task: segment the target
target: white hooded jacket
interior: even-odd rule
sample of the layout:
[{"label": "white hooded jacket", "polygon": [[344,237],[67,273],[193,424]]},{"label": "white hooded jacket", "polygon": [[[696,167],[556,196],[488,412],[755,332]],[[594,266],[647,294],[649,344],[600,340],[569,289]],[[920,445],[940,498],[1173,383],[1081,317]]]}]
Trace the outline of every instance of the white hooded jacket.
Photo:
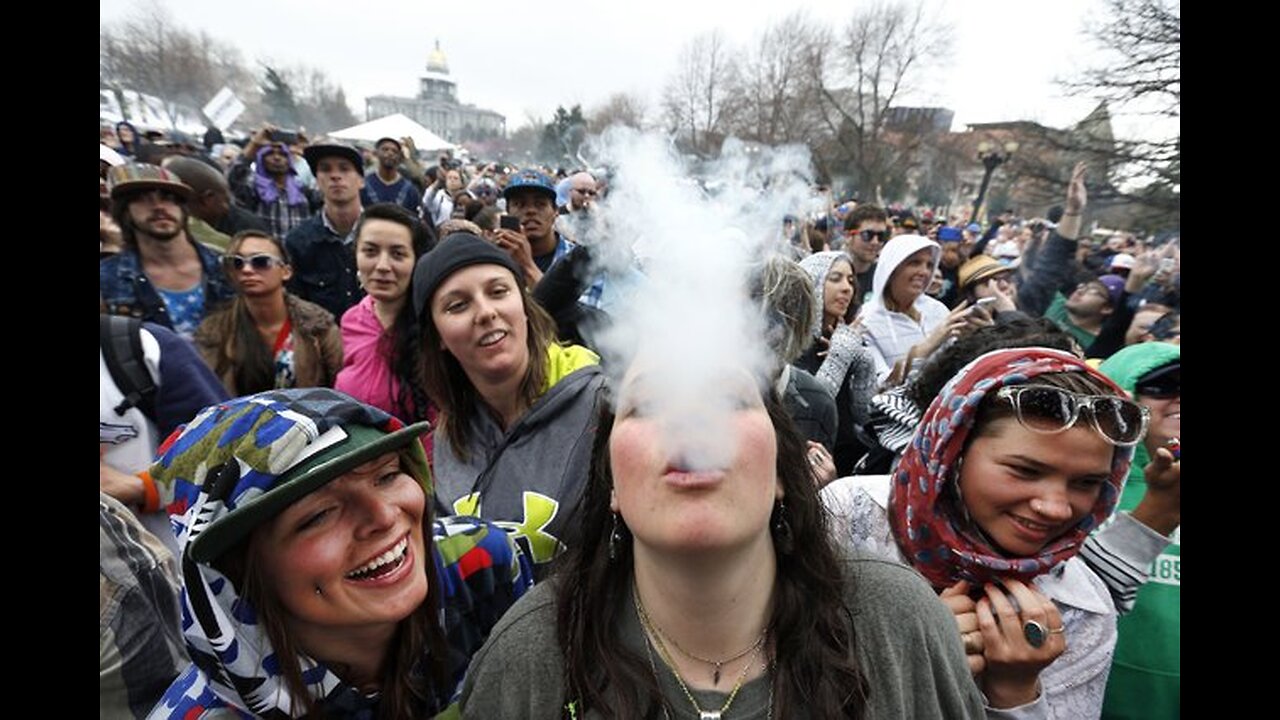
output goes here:
[{"label": "white hooded jacket", "polygon": [[904,313],[891,311],[884,306],[884,294],[894,271],[910,256],[922,249],[932,248],[932,268],[936,270],[940,257],[940,246],[934,241],[920,235],[908,234],[894,237],[884,247],[878,260],[873,280],[872,296],[860,313],[875,363],[877,382],[883,383],[890,374],[895,363],[904,357],[912,346],[920,342],[948,316],[949,311],[944,304],[922,292],[912,305],[920,315],[919,323]]}]

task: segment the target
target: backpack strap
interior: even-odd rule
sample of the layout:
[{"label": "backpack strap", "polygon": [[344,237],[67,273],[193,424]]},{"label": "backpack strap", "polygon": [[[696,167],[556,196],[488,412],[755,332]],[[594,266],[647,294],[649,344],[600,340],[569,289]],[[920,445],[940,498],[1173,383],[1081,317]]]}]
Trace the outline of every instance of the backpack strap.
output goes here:
[{"label": "backpack strap", "polygon": [[154,404],[157,388],[145,364],[145,358],[141,340],[141,322],[138,318],[100,314],[100,347],[111,378],[124,396],[124,400],[113,409],[119,415],[123,415],[129,408],[136,407],[149,418],[155,418]]}]

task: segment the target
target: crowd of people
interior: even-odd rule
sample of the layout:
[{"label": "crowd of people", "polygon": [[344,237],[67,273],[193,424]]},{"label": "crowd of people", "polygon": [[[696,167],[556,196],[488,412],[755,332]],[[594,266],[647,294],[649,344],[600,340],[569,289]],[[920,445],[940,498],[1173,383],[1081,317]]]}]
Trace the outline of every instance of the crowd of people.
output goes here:
[{"label": "crowd of people", "polygon": [[723,414],[726,452],[709,461],[697,444],[671,431],[659,383],[690,358],[652,338],[620,349],[610,339],[645,299],[653,266],[611,244],[605,213],[624,176],[603,168],[518,167],[421,153],[409,138],[383,138],[365,148],[263,126],[242,144],[167,138],[123,124],[103,128],[100,161],[101,712],[103,717],[568,718],[1175,718],[1180,716],[1180,258],[1178,241],[1087,235],[1086,166],[1073,167],[1062,204],[1036,219],[1005,213],[983,225],[958,215],[851,200],[782,219],[771,250],[735,281],[742,311],[761,331],[757,347],[728,351],[690,404]]}]

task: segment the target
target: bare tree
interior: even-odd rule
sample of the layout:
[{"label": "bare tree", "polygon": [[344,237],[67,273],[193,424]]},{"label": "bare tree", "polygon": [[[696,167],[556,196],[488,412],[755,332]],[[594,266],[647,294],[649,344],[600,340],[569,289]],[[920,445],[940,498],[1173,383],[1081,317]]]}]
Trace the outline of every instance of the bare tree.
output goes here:
[{"label": "bare tree", "polygon": [[664,91],[663,105],[669,127],[694,153],[707,156],[717,151],[725,131],[730,98],[737,71],[737,63],[722,34],[716,31],[696,37],[681,51],[676,74],[668,83]]},{"label": "bare tree", "polygon": [[619,92],[612,94],[603,104],[588,112],[587,121],[588,132],[599,133],[613,125],[620,125],[640,129],[645,127],[648,110],[647,105],[643,98],[633,94]]},{"label": "bare tree", "polygon": [[[1163,203],[1168,210],[1175,210],[1180,184],[1180,3],[1176,0],[1108,0],[1104,22],[1091,24],[1083,30],[1104,53],[1105,62],[1087,70],[1081,76],[1062,82],[1069,92],[1087,94],[1107,103],[1114,114],[1139,116],[1153,121],[1146,126],[1155,131],[1151,136],[1139,139],[1118,139],[1111,150],[1110,183],[1126,198],[1139,201]],[[1165,191],[1148,192],[1132,187],[1154,185]]]},{"label": "bare tree", "polygon": [[169,12],[155,0],[140,0],[132,14],[122,22],[100,26],[100,85],[114,90],[131,89],[159,97],[167,103],[170,122],[177,122],[175,102],[198,110],[226,85],[248,106],[242,122],[252,124],[268,120],[284,126],[305,125],[309,130],[321,132],[355,124],[356,118],[347,105],[344,91],[322,71],[302,65],[286,66],[268,59],[260,61],[265,73],[260,82],[242,60],[239,50],[202,32],[192,32],[176,24]]},{"label": "bare tree", "polygon": [[741,62],[737,95],[743,103],[734,116],[733,130],[743,138],[769,145],[792,143],[809,143],[822,122],[817,106],[821,98],[820,87],[815,81],[821,76],[819,64],[822,59],[822,49],[830,43],[830,34],[821,26],[811,21],[805,11],[797,11],[763,31],[753,48],[746,53]]},{"label": "bare tree", "polygon": [[117,24],[100,27],[100,85],[118,90],[126,88],[157,96],[166,101],[170,122],[177,122],[177,111],[171,104],[180,103],[195,108],[201,107],[226,84],[239,94],[252,87],[252,79],[241,63],[239,53],[235,48],[217,41],[204,33],[192,33],[176,25],[168,11],[154,0],[139,3],[132,16]]},{"label": "bare tree", "polygon": [[888,122],[889,108],[911,91],[923,72],[946,59],[950,27],[925,17],[923,2],[912,7],[880,3],[857,12],[838,36],[834,47],[818,47],[823,56],[811,67],[822,74],[816,78],[822,101],[818,107],[831,139],[830,150],[834,160],[853,170],[851,180],[866,193],[881,185],[888,196],[900,192],[924,134],[907,131],[891,133]]}]

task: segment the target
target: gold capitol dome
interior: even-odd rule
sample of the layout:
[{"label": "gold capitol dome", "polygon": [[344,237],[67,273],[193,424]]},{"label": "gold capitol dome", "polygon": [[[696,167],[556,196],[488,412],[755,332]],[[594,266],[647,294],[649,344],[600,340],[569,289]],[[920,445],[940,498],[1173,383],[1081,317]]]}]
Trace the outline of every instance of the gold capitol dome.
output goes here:
[{"label": "gold capitol dome", "polygon": [[448,64],[446,56],[440,48],[439,39],[435,39],[435,48],[430,53],[427,62],[427,72],[437,72],[443,74],[449,74]]}]

